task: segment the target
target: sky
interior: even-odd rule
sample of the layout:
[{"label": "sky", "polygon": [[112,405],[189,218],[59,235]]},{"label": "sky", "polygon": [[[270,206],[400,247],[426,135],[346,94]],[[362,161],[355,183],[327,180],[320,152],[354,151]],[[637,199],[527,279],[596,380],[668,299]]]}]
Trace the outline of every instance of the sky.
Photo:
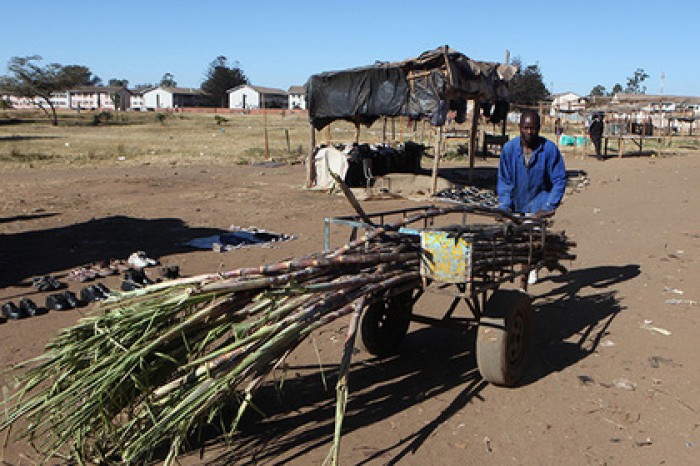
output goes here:
[{"label": "sky", "polygon": [[106,84],[110,78],[127,79],[130,87],[147,83],[157,84],[165,73],[171,73],[179,87],[200,87],[210,63],[219,56],[225,56],[230,66],[238,66],[254,85],[284,89],[294,85],[303,85],[312,74],[411,58],[445,44],[475,60],[505,62],[507,52],[525,66],[537,64],[550,93],[574,92],[586,96],[598,84],[610,91],[617,82],[623,86],[639,67],[650,76],[644,83],[648,94],[700,96],[700,37],[697,32],[700,15],[700,0],[618,0],[574,2],[535,0],[472,1],[362,0],[347,1],[323,0],[217,0],[123,0],[119,2],[67,0],[34,0],[30,5],[16,0],[0,0],[4,19],[0,34],[0,75],[7,74],[7,62],[14,56],[41,55],[43,62],[86,66]]}]

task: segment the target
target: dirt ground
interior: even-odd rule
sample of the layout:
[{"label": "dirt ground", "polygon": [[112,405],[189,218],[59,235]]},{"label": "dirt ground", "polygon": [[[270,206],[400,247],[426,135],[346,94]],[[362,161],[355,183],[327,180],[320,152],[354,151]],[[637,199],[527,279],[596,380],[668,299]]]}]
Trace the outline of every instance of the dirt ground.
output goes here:
[{"label": "dirt ground", "polygon": [[[697,464],[700,457],[700,364],[694,358],[700,321],[698,252],[700,248],[699,196],[700,153],[662,157],[627,157],[600,162],[566,155],[567,169],[585,171],[591,184],[569,192],[556,217],[555,229],[563,229],[579,244],[567,275],[546,275],[530,289],[536,304],[535,333],[529,368],[518,388],[501,388],[487,384],[479,377],[473,352],[474,337],[413,323],[399,356],[380,361],[361,351],[355,355],[341,453],[341,464],[541,465],[570,464],[670,465]],[[72,268],[94,261],[126,257],[138,249],[168,265],[179,265],[183,276],[272,262],[323,249],[323,217],[352,213],[344,197],[304,190],[305,168],[301,165],[268,166],[152,164],[3,169],[0,187],[0,303],[27,296],[42,304],[46,296],[30,286],[31,278],[53,273],[77,292],[83,285],[64,277]],[[290,360],[283,392],[270,385],[259,392],[258,405],[269,417],[247,423],[230,446],[211,438],[202,456],[197,451],[183,456],[183,464],[321,464],[332,440],[335,395],[333,378],[341,353],[346,321],[325,328],[300,347]],[[73,324],[84,311],[73,310],[0,324],[1,367],[38,355],[46,342],[62,327]],[[220,253],[186,247],[184,241],[222,232],[232,226],[252,226],[297,236],[293,241]],[[4,452],[4,465],[30,464],[31,448],[11,438]],[[364,201],[367,211],[418,205],[415,200]],[[478,160],[480,182],[491,183],[497,160]],[[446,310],[429,296],[418,301],[417,311],[437,315]],[[119,288],[119,276],[100,279],[109,288]]]}]

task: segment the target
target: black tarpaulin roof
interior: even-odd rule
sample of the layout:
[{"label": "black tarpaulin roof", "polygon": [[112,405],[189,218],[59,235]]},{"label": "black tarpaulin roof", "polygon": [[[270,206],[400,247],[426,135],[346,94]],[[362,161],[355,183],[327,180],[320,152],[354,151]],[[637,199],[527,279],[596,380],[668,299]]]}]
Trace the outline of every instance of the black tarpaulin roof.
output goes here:
[{"label": "black tarpaulin roof", "polygon": [[517,70],[513,66],[491,62],[474,61],[463,54],[446,46],[425,52],[418,57],[398,62],[384,63],[338,71],[325,72],[312,75],[306,83],[309,118],[314,128],[320,130],[335,120],[341,119],[369,126],[381,116],[406,116],[417,119],[431,116],[436,111],[441,100],[478,100],[484,102],[509,101],[508,82]]}]

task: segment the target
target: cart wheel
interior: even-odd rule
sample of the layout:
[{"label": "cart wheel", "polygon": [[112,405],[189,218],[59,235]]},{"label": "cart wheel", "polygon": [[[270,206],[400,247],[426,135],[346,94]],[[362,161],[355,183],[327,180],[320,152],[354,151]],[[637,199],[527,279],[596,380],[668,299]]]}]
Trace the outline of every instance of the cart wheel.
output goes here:
[{"label": "cart wheel", "polygon": [[374,303],[367,307],[361,318],[359,327],[361,344],[367,352],[376,356],[383,357],[397,353],[400,345],[404,338],[409,328],[413,304],[413,289],[384,300]]},{"label": "cart wheel", "polygon": [[512,290],[497,290],[486,303],[484,315],[480,318],[476,343],[476,356],[478,369],[485,380],[496,385],[511,386],[515,385],[524,372],[531,336],[532,328],[531,324],[532,318],[531,301],[528,295],[522,291]]}]

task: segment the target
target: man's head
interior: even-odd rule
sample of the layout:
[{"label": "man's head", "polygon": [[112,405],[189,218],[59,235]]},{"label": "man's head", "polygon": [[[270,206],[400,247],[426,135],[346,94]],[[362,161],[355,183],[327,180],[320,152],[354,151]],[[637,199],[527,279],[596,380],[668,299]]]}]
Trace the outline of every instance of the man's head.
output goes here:
[{"label": "man's head", "polygon": [[537,112],[533,110],[526,110],[522,112],[519,125],[522,142],[528,147],[532,149],[536,148],[539,142],[540,118]]}]

